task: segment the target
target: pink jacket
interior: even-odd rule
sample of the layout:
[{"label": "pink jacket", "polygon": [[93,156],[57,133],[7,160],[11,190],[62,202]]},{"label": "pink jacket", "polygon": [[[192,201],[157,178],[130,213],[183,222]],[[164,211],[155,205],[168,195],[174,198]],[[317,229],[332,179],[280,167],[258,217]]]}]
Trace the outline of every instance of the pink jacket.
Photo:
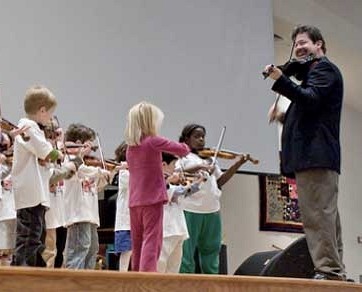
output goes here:
[{"label": "pink jacket", "polygon": [[129,179],[129,207],[142,206],[150,205],[162,202],[167,202],[167,194],[165,181],[162,169],[162,159],[161,152],[167,152],[179,156],[186,156],[190,151],[189,147],[184,143],[175,142],[159,136],[148,136],[142,140],[141,145],[135,146],[129,146],[127,150],[126,156],[130,174]]}]

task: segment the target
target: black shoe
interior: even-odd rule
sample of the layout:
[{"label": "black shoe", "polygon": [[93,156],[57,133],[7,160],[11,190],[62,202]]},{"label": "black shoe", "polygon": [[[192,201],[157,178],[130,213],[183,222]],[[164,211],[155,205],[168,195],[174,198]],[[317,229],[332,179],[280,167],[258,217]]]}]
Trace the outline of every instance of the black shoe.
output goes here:
[{"label": "black shoe", "polygon": [[313,277],[313,279],[318,280],[329,280],[342,281],[346,281],[346,277],[345,276],[341,276],[332,274],[329,274],[318,272],[317,271]]}]

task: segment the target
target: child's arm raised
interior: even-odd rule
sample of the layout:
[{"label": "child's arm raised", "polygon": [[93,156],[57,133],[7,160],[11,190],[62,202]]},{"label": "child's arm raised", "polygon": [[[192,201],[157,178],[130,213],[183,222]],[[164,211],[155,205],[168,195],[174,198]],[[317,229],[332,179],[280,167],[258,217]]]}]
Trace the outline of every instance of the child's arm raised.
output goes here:
[{"label": "child's arm raised", "polygon": [[239,167],[245,163],[248,159],[247,155],[239,155],[238,157],[239,159],[228,169],[218,178],[217,183],[219,188],[221,188],[224,184],[228,182],[238,169]]},{"label": "child's arm raised", "polygon": [[188,144],[176,142],[163,137],[157,136],[153,136],[151,137],[150,138],[150,144],[153,148],[163,152],[167,152],[181,157],[186,156],[190,151]]}]

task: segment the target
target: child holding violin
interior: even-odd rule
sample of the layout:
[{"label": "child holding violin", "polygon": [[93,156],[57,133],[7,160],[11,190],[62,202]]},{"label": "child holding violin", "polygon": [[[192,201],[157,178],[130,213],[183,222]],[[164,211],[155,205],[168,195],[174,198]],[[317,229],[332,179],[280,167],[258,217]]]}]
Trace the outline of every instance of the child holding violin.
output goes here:
[{"label": "child holding violin", "polygon": [[0,194],[0,266],[6,266],[10,265],[12,254],[15,247],[16,221],[16,213],[13,194],[11,184],[11,179],[9,174],[11,166],[7,165],[7,157],[1,152],[7,151],[11,144],[11,141],[8,135],[3,132],[0,124],[0,146],[1,150],[0,157],[0,175],[1,179]]},{"label": "child holding violin", "polygon": [[199,254],[200,266],[202,273],[215,274],[219,273],[219,253],[221,246],[221,228],[220,205],[221,188],[234,174],[241,165],[247,161],[247,157],[243,155],[236,156],[237,161],[227,170],[223,173],[220,169],[217,163],[201,158],[198,151],[204,150],[206,130],[204,126],[196,124],[189,124],[183,128],[179,141],[187,144],[191,148],[191,153],[178,161],[176,167],[188,172],[193,172],[202,170],[207,173],[206,180],[200,188],[200,190],[191,196],[187,197],[182,201],[189,234],[190,237],[184,242],[183,249],[183,255],[180,273],[195,273],[195,266],[194,255],[197,248]]},{"label": "child holding violin", "polygon": [[183,184],[185,179],[182,173],[175,172],[175,165],[178,159],[176,156],[168,153],[162,153],[162,165],[167,187],[168,202],[164,206],[163,229],[163,240],[161,252],[158,262],[157,267],[158,272],[167,273],[178,273],[180,268],[182,257],[182,249],[183,243],[189,236],[182,206],[180,202],[185,196],[189,196],[198,191],[199,191],[200,185],[204,179],[202,174],[194,177],[193,181],[188,181],[187,184]]},{"label": "child holding violin", "polygon": [[160,109],[154,105],[147,102],[142,102],[130,108],[125,134],[128,146],[126,156],[130,174],[129,181],[129,200],[131,227],[132,247],[132,271],[142,271],[157,272],[157,263],[160,253],[162,244],[163,204],[168,202],[167,196],[166,185],[162,170],[162,162],[161,153],[166,152],[180,156],[184,156],[188,154],[190,150],[188,146],[184,143],[178,143],[167,139],[158,135],[164,115]]},{"label": "child holding violin", "polygon": [[126,156],[127,144],[123,141],[117,148],[115,152],[116,156],[116,161],[120,163],[124,162],[117,175],[118,181],[117,183],[118,187],[118,192],[116,204],[115,231],[115,237],[114,248],[116,253],[120,255],[119,260],[119,271],[128,271],[131,257],[132,253],[131,244],[131,236],[129,202],[129,172],[127,168],[126,160]]},{"label": "child holding violin", "polygon": [[1,164],[0,167],[2,176],[0,190],[0,266],[8,266],[10,265],[15,246],[16,234],[16,214],[15,205],[12,187],[11,175],[9,174],[10,170],[9,170],[8,166]]},{"label": "child holding violin", "polygon": [[33,86],[26,91],[24,102],[24,109],[27,117],[20,119],[17,128],[22,129],[27,126],[28,128],[25,132],[27,139],[19,135],[14,138],[14,148],[12,172],[12,178],[15,203],[15,207],[17,211],[17,221],[16,244],[12,265],[27,266],[46,266],[41,254],[44,250],[45,228],[45,212],[49,205],[48,181],[49,177],[45,177],[40,169],[39,159],[47,161],[55,161],[63,156],[61,152],[53,148],[50,142],[47,141],[44,134],[39,125],[44,125],[49,124],[53,113],[57,104],[54,94],[48,89],[42,86]]},{"label": "child holding violin", "polygon": [[[96,264],[96,259],[99,247],[97,228],[98,228],[100,223],[98,207],[98,188],[104,181],[108,181],[109,171],[99,167],[89,166],[83,163],[78,169],[76,173],[71,179],[64,181],[65,190],[64,195],[65,217],[65,225],[67,228],[67,235],[64,256],[64,264],[65,268],[78,269],[94,269]],[[88,155],[91,150],[91,144],[96,136],[94,131],[90,128],[82,124],[71,124],[68,128],[65,134],[65,141],[83,145],[81,147],[72,149],[73,154],[68,154],[67,160],[82,152],[82,155]]]},{"label": "child holding violin", "polygon": [[13,155],[12,143],[15,136],[25,131],[28,128],[18,129],[13,128],[9,130],[3,130],[3,120],[0,116],[1,123],[0,124],[0,175],[1,179],[0,194],[0,266],[6,266],[10,265],[15,246],[16,234],[16,214],[13,190],[11,176],[10,174],[12,165]]},{"label": "child holding violin", "polygon": [[[45,247],[42,256],[45,262],[47,268],[54,268],[55,259],[57,254],[57,236],[56,229],[65,225],[64,218],[64,180],[71,178],[82,163],[82,157],[78,156],[67,162],[47,163],[43,163],[43,167],[39,169],[44,172],[44,175],[49,177],[49,189],[50,207],[46,210],[45,217],[46,228]],[[63,140],[63,131],[59,126],[57,120],[53,118],[50,125],[45,126],[43,130],[47,139],[56,149],[61,148]]]}]

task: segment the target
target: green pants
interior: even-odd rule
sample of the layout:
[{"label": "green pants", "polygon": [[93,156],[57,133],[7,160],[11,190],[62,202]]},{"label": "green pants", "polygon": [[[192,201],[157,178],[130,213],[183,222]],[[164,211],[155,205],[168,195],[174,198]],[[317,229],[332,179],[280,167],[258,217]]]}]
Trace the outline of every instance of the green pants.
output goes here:
[{"label": "green pants", "polygon": [[183,243],[183,256],[180,271],[182,273],[195,273],[195,265],[194,256],[196,248],[198,249],[200,267],[202,272],[206,274],[218,274],[219,270],[219,253],[221,246],[221,218],[219,212],[204,214],[195,213],[184,211],[190,238]]}]

